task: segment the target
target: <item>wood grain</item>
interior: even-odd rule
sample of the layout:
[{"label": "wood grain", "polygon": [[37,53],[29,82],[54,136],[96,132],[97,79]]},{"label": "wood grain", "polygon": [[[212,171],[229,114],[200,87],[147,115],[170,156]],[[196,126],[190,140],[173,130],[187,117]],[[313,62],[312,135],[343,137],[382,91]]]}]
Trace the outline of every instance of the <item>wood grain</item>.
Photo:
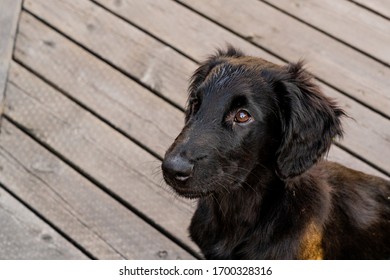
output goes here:
[{"label": "wood grain", "polygon": [[[341,43],[319,32],[264,3],[256,0],[247,0],[244,6],[240,0],[225,1],[217,0],[208,1],[204,0],[197,1],[179,0],[203,14],[211,18],[242,36],[271,51],[286,60],[293,61],[303,58],[310,62],[312,72],[322,80],[329,84],[366,104],[390,118],[390,71],[388,67]],[[236,12],[238,6],[240,12]]]},{"label": "wood grain", "polygon": [[[63,259],[88,259],[85,255],[34,214],[0,187],[0,260],[29,260],[38,259],[42,260]],[[0,146],[0,163],[2,163],[1,156],[3,152]]]},{"label": "wood grain", "polygon": [[3,108],[3,104],[6,82],[9,64],[11,59],[18,19],[21,8],[22,2],[21,0],[2,0],[0,3],[0,43],[0,119],[2,114]]},{"label": "wood grain", "polygon": [[4,129],[0,139],[0,164],[3,168],[0,173],[1,182],[19,197],[96,258],[103,259],[161,259],[191,258],[191,256],[175,244],[131,212],[72,169],[59,159],[39,145],[9,122],[4,120]]},{"label": "wood grain", "polygon": [[388,19],[390,19],[390,2],[387,0],[351,0],[351,1],[359,4],[380,14]]},{"label": "wood grain", "polygon": [[18,65],[13,64],[11,68],[8,89],[6,115],[30,132],[37,139],[52,149],[107,189],[146,216],[152,222],[158,225],[189,246],[196,248],[189,238],[187,230],[193,210],[193,206],[175,197],[169,189],[162,187],[161,173],[154,174],[159,168],[160,162],[145,151],[80,107]]},{"label": "wood grain", "polygon": [[360,156],[381,170],[385,171],[389,176],[390,172],[390,161],[387,159],[390,158],[390,135],[390,120],[383,117],[370,110],[366,107],[327,86],[322,84],[321,88],[326,95],[334,99],[340,107],[344,109],[348,116],[343,118],[342,121],[344,131],[344,135],[342,139],[337,139],[337,143],[348,150]]},{"label": "wood grain", "polygon": [[263,0],[277,7],[287,13],[293,15],[306,22],[364,52],[389,65],[390,65],[390,52],[388,51],[390,42],[390,21],[356,5],[352,2],[335,0],[322,1],[308,0]]},{"label": "wood grain", "polygon": [[149,91],[99,59],[54,31],[31,16],[24,13],[21,17],[21,22],[15,50],[15,59],[21,62],[54,84],[69,96],[101,117],[118,129],[144,145],[157,154],[162,157],[175,138],[184,122],[183,113]]},{"label": "wood grain", "polygon": [[148,0],[139,1],[135,0],[126,1],[106,0],[96,0],[96,2],[135,25],[152,34],[163,41],[179,50],[185,50],[185,54],[198,61],[203,60],[218,48],[225,48],[228,43],[239,48],[250,55],[259,56],[277,63],[281,62],[280,60],[261,49],[235,35],[227,30],[216,25],[205,19],[201,16],[185,8],[180,4],[170,0],[158,0],[160,1]]},{"label": "wood grain", "polygon": [[325,157],[326,160],[337,162],[346,166],[349,168],[358,170],[368,174],[372,174],[373,175],[378,176],[387,180],[390,180],[390,176],[387,175],[381,172],[369,165],[353,156],[345,151],[334,145],[332,145],[329,152]]},{"label": "wood grain", "polygon": [[187,98],[187,81],[196,66],[194,62],[182,56],[174,50],[151,37],[89,1],[83,0],[79,1],[61,0],[57,1],[25,0],[24,7],[51,24],[56,28],[82,45],[106,60],[115,65],[120,69],[148,86],[168,99],[177,101],[177,105],[184,106]]}]

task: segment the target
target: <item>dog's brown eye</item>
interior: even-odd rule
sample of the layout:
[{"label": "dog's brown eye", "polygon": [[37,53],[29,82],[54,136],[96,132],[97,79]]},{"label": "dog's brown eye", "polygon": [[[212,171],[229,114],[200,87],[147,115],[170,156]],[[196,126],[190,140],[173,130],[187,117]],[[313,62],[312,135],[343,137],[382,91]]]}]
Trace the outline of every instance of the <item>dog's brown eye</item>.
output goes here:
[{"label": "dog's brown eye", "polygon": [[251,116],[248,112],[244,110],[241,110],[237,112],[235,116],[234,121],[238,123],[244,123],[248,122],[251,118]]}]

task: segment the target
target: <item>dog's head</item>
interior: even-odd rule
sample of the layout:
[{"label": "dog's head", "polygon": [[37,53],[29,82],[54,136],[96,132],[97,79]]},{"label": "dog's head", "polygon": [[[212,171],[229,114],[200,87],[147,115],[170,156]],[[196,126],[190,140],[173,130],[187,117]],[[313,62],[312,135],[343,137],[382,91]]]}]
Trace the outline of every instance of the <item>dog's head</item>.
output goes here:
[{"label": "dog's head", "polygon": [[164,178],[179,194],[189,197],[200,197],[215,192],[227,192],[232,188],[245,187],[244,183],[250,174],[259,167],[270,169],[283,180],[302,174],[327,152],[334,137],[343,135],[339,118],[344,113],[333,102],[322,94],[310,75],[302,67],[302,63],[279,66],[258,58],[246,56],[229,46],[228,51],[220,51],[205,62],[195,71],[189,89],[189,97],[185,117],[185,126],[165,155],[162,167]]}]

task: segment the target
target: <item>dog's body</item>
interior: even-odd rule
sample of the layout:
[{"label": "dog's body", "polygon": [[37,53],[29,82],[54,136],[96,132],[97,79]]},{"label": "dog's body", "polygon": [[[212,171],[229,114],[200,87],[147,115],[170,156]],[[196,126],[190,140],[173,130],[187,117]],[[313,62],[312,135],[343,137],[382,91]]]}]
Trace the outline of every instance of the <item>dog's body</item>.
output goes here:
[{"label": "dog's body", "polygon": [[348,169],[338,164],[322,161],[295,181],[288,184],[278,181],[258,184],[244,190],[233,192],[229,195],[201,197],[190,228],[191,236],[208,259],[377,259],[390,258],[389,238],[390,224],[390,208],[388,204],[389,183],[381,179]]},{"label": "dog's body", "polygon": [[190,88],[189,104],[186,113],[186,125],[166,154],[162,167],[165,180],[181,195],[192,198],[199,198],[198,206],[191,223],[189,232],[207,259],[390,259],[390,182],[323,160],[323,156],[328,150],[334,137],[343,135],[339,118],[345,113],[323,95],[299,62],[282,68],[258,58],[246,56],[232,48],[209,58],[194,74]]}]

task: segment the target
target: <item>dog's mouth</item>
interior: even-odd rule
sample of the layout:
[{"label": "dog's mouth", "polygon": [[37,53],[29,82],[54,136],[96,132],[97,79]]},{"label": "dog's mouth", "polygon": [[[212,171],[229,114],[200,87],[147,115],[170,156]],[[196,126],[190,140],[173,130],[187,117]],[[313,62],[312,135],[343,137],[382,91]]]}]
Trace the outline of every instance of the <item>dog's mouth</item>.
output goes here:
[{"label": "dog's mouth", "polygon": [[214,191],[206,190],[194,190],[186,188],[183,188],[175,186],[173,187],[172,187],[176,192],[179,195],[183,197],[191,199],[195,199],[203,197],[206,197],[212,194],[213,192]]},{"label": "dog's mouth", "polygon": [[177,195],[187,198],[191,199],[195,199],[209,196],[213,194],[221,193],[225,193],[238,188],[241,186],[243,174],[237,174],[233,172],[226,172],[231,170],[223,170],[221,169],[212,176],[208,176],[202,173],[203,177],[198,174],[193,175],[187,178],[183,178],[176,176],[172,176],[168,173],[163,172],[163,177],[166,183],[175,191]]},{"label": "dog's mouth", "polygon": [[180,196],[191,199],[194,199],[207,196],[212,192],[210,191],[209,191],[204,188],[201,189],[197,187],[191,186],[191,182],[190,182],[192,178],[182,180],[179,178],[172,178],[164,174],[163,178],[168,185]]}]

